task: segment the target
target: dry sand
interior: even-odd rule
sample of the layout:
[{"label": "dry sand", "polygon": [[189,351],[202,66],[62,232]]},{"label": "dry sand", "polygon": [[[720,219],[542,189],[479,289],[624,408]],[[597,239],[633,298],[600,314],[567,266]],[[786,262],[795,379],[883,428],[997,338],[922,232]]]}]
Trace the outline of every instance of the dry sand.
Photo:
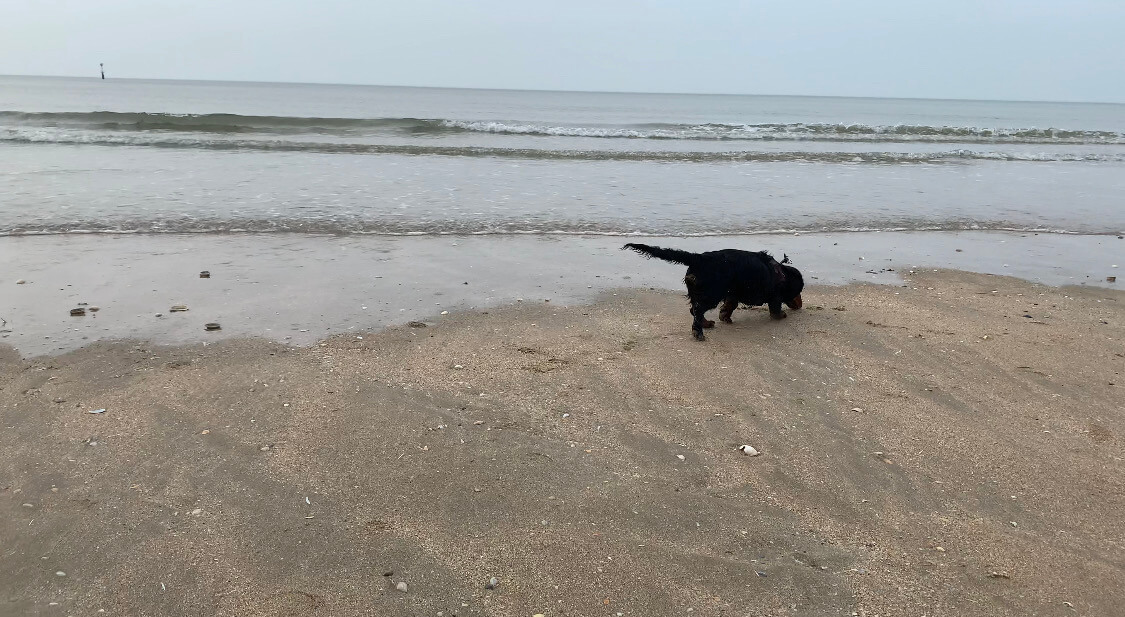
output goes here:
[{"label": "dry sand", "polygon": [[[168,348],[135,343],[97,343],[59,357],[24,360],[11,349],[0,357],[0,615],[326,615],[919,615],[1115,615],[1125,606],[1125,405],[1121,372],[1125,365],[1125,292],[1094,288],[1050,288],[1000,276],[928,271],[907,275],[907,286],[853,285],[807,291],[805,309],[773,323],[762,310],[740,311],[702,343],[692,341],[684,299],[673,292],[619,292],[587,307],[540,303],[452,314],[427,327],[342,336],[305,349],[246,339]],[[756,458],[739,453],[741,443],[761,450]]]}]

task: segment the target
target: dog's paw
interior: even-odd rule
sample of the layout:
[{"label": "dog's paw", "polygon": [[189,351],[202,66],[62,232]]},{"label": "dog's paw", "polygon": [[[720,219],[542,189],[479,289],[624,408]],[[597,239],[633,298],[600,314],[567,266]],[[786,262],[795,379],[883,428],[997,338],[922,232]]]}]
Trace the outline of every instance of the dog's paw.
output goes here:
[{"label": "dog's paw", "polygon": [[702,331],[695,331],[697,332],[693,332],[694,336],[694,338],[698,341],[704,341],[707,339]]},{"label": "dog's paw", "polygon": [[705,320],[702,324],[703,329],[704,328],[714,328],[716,323],[712,320]]},{"label": "dog's paw", "polygon": [[733,322],[731,317],[729,316],[721,316],[720,319],[723,323],[732,324]]},{"label": "dog's paw", "polygon": [[778,313],[771,313],[770,315],[772,319],[777,320],[784,319],[788,316],[786,312],[782,311]]}]

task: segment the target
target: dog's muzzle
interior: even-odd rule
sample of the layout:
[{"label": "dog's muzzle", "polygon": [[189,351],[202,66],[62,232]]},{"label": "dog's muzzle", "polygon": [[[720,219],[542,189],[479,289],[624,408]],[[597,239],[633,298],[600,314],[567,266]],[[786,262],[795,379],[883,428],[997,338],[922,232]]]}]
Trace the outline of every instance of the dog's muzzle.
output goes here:
[{"label": "dog's muzzle", "polygon": [[792,299],[784,302],[786,305],[792,309],[800,309],[803,305],[802,296],[798,295]]}]

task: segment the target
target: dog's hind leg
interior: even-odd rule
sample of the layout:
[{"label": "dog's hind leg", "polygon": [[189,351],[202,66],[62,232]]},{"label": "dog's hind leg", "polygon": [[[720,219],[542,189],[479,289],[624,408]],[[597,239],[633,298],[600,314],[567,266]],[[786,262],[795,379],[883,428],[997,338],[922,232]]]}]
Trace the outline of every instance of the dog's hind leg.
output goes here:
[{"label": "dog's hind leg", "polygon": [[693,300],[690,311],[693,317],[692,331],[694,336],[697,340],[702,341],[706,338],[703,332],[703,328],[710,328],[714,326],[714,322],[704,318],[705,313],[709,310],[714,307],[716,303],[707,304]]},{"label": "dog's hind leg", "polygon": [[738,300],[735,298],[727,297],[723,302],[720,312],[720,321],[727,323],[732,323],[732,316],[738,305]]},{"label": "dog's hind leg", "polygon": [[705,318],[705,313],[717,306],[722,296],[717,297],[711,292],[713,285],[706,278],[702,279],[690,268],[685,278],[690,304],[690,312],[693,317],[692,331],[696,339],[701,341],[706,340],[702,329],[714,327],[714,322]]},{"label": "dog's hind leg", "polygon": [[718,305],[720,299],[697,295],[693,297],[689,295],[691,303],[690,311],[693,317],[693,321],[692,328],[695,338],[700,341],[706,340],[702,330],[705,328],[710,328],[714,326],[714,322],[705,318],[705,313]]}]

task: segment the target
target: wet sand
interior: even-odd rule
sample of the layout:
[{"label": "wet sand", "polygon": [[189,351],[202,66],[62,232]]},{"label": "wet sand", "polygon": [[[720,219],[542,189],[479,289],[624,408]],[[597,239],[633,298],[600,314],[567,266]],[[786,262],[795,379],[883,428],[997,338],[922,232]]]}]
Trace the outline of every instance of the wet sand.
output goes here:
[{"label": "wet sand", "polygon": [[[775,323],[762,310],[742,310],[701,344],[691,340],[685,302],[676,290],[605,290],[593,304],[573,304],[554,291],[516,303],[499,291],[486,306],[417,309],[401,320],[430,315],[429,326],[343,334],[306,347],[241,338],[168,346],[136,342],[98,342],[62,355],[27,359],[9,348],[0,358],[0,615],[370,615],[1112,615],[1125,603],[1125,531],[1124,292],[1091,286],[1049,287],[1013,278],[947,271],[904,271],[897,260],[889,284],[811,288],[802,309]],[[675,266],[622,258],[621,263],[664,281],[680,276]],[[49,273],[24,277],[65,290]],[[218,270],[192,259],[181,271]],[[756,458],[738,452],[743,443],[762,451]],[[1106,266],[1086,264],[1103,281]]]},{"label": "wet sand", "polygon": [[[129,338],[162,344],[211,341],[250,336],[305,346],[337,333],[364,330],[440,316],[441,312],[550,300],[557,303],[587,302],[609,289],[628,287],[682,290],[682,267],[620,251],[624,237],[521,236],[427,237],[263,235],[96,235],[0,237],[0,320],[0,343],[14,346],[26,357],[70,351],[96,340]],[[1051,285],[1077,284],[1119,287],[1106,281],[1125,261],[1125,242],[1115,236],[1081,236],[1050,234],[913,232],[743,236],[724,238],[628,238],[634,241],[701,251],[724,247],[789,254],[811,283],[836,284],[857,281],[895,283],[912,268],[946,268],[1014,276]],[[100,308],[98,313],[72,319],[68,311],[82,303]],[[221,332],[204,332],[203,325],[220,322]],[[169,313],[176,304],[186,305],[188,313]],[[211,279],[197,278],[204,269],[211,273]]]}]

